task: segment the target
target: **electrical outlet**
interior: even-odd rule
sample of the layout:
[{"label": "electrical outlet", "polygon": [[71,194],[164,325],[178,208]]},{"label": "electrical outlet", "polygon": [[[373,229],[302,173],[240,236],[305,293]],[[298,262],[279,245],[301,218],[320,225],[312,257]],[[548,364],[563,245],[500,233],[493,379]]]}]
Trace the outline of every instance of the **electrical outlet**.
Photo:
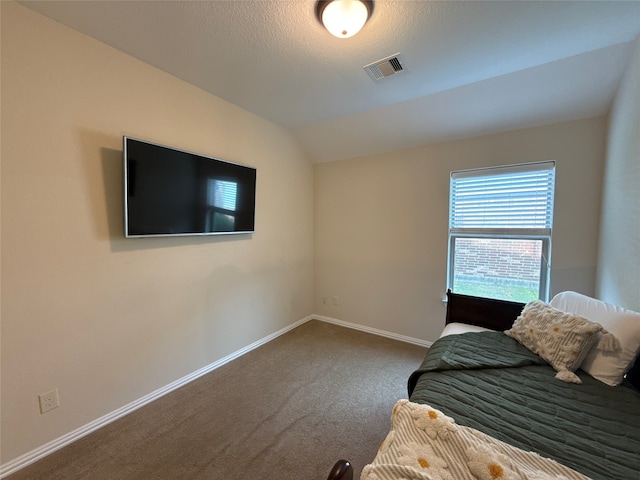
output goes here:
[{"label": "electrical outlet", "polygon": [[54,388],[54,390],[38,395],[41,414],[43,414],[59,406],[60,405],[59,400],[58,390]]},{"label": "electrical outlet", "polygon": [[333,296],[333,305],[335,306],[339,305],[339,297],[337,296]]}]

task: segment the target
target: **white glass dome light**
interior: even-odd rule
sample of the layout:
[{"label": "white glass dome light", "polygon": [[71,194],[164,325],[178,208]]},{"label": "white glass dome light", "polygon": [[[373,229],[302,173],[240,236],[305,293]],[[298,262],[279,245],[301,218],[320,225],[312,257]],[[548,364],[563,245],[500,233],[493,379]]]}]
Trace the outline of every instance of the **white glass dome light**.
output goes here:
[{"label": "white glass dome light", "polygon": [[351,37],[360,31],[368,19],[373,1],[366,2],[362,0],[333,0],[328,2],[318,2],[318,13],[325,28],[333,35],[339,38],[347,38]]}]

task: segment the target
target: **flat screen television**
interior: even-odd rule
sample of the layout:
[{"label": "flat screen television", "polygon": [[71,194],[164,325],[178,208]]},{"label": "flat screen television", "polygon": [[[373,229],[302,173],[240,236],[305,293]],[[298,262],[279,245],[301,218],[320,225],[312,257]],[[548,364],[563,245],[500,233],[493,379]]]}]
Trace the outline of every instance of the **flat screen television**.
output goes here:
[{"label": "flat screen television", "polygon": [[256,168],[249,167],[124,136],[123,140],[124,162],[124,186],[125,238],[144,237],[234,234],[254,233],[255,220]]}]

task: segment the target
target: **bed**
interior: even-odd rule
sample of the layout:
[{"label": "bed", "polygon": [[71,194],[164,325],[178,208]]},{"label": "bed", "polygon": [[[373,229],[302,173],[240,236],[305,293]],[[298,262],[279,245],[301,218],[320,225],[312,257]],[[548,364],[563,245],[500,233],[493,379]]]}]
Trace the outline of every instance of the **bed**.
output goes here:
[{"label": "bed", "polygon": [[[448,293],[446,323],[443,334],[430,348],[424,360],[408,380],[408,399],[399,400],[391,414],[391,428],[375,459],[363,469],[361,480],[430,479],[573,479],[616,480],[640,479],[640,314],[573,292],[561,292],[549,302],[516,303]],[[328,480],[352,480],[354,470],[345,459],[334,465]]]}]

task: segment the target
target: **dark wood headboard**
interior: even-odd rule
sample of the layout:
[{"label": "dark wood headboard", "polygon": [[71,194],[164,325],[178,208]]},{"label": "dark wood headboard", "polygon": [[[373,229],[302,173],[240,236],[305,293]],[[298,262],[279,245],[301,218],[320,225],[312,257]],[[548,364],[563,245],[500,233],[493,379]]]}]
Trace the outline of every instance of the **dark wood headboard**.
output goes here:
[{"label": "dark wood headboard", "polygon": [[450,289],[447,292],[447,305],[446,324],[456,322],[469,324],[489,328],[495,330],[503,331],[509,329],[520,314],[525,305],[524,303],[515,302],[485,298],[453,293]]}]

